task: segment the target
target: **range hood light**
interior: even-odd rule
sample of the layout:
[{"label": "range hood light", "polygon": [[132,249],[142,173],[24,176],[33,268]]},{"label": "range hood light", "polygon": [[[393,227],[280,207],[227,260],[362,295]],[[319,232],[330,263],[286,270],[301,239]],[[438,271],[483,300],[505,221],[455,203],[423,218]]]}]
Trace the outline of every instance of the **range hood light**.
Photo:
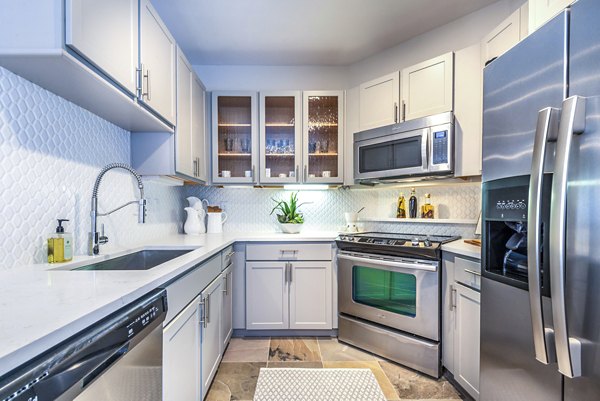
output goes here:
[{"label": "range hood light", "polygon": [[288,185],[284,185],[284,190],[303,191],[312,191],[325,190],[329,189],[329,185],[320,184],[312,185],[294,184],[290,184]]}]

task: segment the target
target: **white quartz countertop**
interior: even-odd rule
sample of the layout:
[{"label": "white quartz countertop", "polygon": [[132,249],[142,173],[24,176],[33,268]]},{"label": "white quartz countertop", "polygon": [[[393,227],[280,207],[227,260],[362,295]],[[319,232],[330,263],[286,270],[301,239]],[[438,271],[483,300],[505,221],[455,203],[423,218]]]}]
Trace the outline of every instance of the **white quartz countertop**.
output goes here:
[{"label": "white quartz countertop", "polygon": [[[114,250],[107,254],[94,257],[84,256],[75,257],[73,261],[58,265],[41,264],[26,266],[0,271],[0,281],[2,290],[0,294],[0,376],[33,358],[154,289],[166,284],[235,242],[292,241],[309,242],[333,241],[338,232],[307,232],[298,234],[268,233],[239,233],[205,234],[197,236],[173,235],[142,244],[136,248]],[[148,270],[138,271],[71,271],[57,269],[73,268],[121,254],[128,250],[147,249],[195,249],[181,257]]]},{"label": "white quartz countertop", "polygon": [[447,252],[469,257],[481,260],[481,247],[465,243],[463,238],[455,241],[449,242],[442,245],[442,252]]}]

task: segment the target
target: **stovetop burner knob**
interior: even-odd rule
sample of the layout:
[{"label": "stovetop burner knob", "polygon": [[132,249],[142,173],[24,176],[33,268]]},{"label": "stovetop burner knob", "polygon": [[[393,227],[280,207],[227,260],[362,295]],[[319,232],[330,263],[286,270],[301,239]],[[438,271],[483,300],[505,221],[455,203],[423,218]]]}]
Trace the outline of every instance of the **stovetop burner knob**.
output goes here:
[{"label": "stovetop burner knob", "polygon": [[428,238],[427,237],[424,241],[424,246],[429,247],[433,246],[432,245],[432,243],[430,239]]},{"label": "stovetop burner knob", "polygon": [[413,238],[411,242],[412,246],[419,246],[419,240],[416,236],[415,238]]}]

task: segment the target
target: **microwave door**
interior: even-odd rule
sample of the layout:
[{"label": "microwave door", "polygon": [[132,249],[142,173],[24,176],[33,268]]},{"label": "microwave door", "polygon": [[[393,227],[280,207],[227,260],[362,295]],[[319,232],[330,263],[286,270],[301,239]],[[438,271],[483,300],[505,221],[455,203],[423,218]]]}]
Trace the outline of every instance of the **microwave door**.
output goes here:
[{"label": "microwave door", "polygon": [[423,174],[428,172],[428,161],[427,154],[429,129],[421,129],[413,131],[360,141],[355,144],[356,157],[355,161],[356,179],[372,179]]}]

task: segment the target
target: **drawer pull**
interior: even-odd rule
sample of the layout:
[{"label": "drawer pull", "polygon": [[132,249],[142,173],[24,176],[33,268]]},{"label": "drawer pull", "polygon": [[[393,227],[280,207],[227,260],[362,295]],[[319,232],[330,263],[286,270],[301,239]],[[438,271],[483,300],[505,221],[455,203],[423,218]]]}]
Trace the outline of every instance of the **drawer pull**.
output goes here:
[{"label": "drawer pull", "polygon": [[226,256],[225,255],[226,259],[229,259],[236,253],[232,251],[233,252],[229,252]]},{"label": "drawer pull", "polygon": [[291,253],[295,255],[296,254],[298,253],[298,250],[280,250],[280,252],[282,255],[282,256],[287,253]]},{"label": "drawer pull", "polygon": [[468,273],[470,273],[477,276],[481,276],[481,273],[480,272],[469,269],[466,269],[465,267],[464,271]]}]

